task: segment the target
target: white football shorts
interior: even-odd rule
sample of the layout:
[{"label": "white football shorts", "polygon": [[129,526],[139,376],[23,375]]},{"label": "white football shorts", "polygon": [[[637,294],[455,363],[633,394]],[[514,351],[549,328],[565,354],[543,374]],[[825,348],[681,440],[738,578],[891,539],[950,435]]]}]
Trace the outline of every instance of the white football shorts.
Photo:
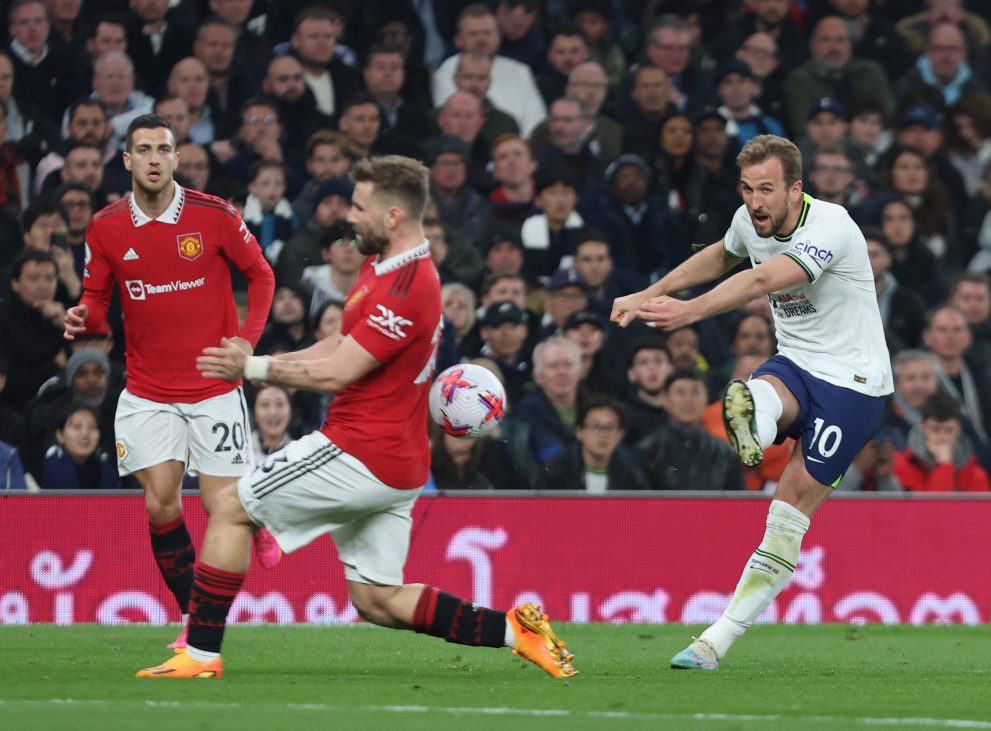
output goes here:
[{"label": "white football shorts", "polygon": [[284,551],[290,552],[308,544],[328,532],[334,541],[348,580],[370,584],[396,586],[403,584],[403,570],[408,552],[413,506],[422,489],[396,489],[383,484],[363,463],[334,444],[322,433],[317,431],[292,442],[282,449],[270,455],[251,472],[239,480],[237,489],[242,504],[253,522],[268,529]]},{"label": "white football shorts", "polygon": [[239,477],[253,469],[254,463],[247,409],[242,388],[238,387],[230,392],[192,403],[162,403],[136,396],[125,389],[120,396],[115,417],[116,448],[119,474],[125,476],[145,468],[171,460],[183,461],[188,472],[198,475]]}]

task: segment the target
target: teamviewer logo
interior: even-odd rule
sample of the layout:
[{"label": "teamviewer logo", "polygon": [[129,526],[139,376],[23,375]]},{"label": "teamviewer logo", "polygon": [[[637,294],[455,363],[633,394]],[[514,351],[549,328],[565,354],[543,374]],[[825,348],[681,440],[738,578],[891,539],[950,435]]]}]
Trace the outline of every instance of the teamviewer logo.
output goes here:
[{"label": "teamviewer logo", "polygon": [[132,300],[146,300],[146,292],[143,280],[125,280],[125,286]]}]

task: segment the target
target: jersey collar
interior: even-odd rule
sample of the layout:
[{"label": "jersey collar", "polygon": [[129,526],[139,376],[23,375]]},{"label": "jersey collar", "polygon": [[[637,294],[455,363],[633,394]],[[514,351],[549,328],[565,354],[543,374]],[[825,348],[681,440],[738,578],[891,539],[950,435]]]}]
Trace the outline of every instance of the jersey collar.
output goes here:
[{"label": "jersey collar", "polygon": [[400,268],[413,260],[430,257],[429,242],[425,240],[421,245],[389,258],[383,261],[373,261],[373,265],[376,275],[382,275]]},{"label": "jersey collar", "polygon": [[782,242],[790,241],[795,232],[805,224],[810,210],[813,199],[809,194],[803,192],[803,206],[797,223],[794,229],[787,235],[774,234],[775,240]]},{"label": "jersey collar", "polygon": [[174,187],[174,195],[172,200],[168,207],[157,217],[153,219],[143,212],[138,206],[134,198],[133,194],[129,194],[129,205],[132,222],[135,227],[140,227],[154,220],[168,224],[177,224],[183,207],[184,199],[184,190],[182,186],[175,182]]}]

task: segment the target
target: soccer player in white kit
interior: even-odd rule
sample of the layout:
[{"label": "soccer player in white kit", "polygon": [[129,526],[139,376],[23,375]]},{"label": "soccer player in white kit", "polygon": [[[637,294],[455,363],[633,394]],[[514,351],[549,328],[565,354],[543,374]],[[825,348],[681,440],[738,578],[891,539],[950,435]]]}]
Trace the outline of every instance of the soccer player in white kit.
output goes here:
[{"label": "soccer player in white kit", "polygon": [[[669,331],[733,309],[761,296],[769,297],[776,326],[778,353],[758,368],[747,382],[731,381],[723,398],[723,415],[730,440],[745,466],[759,465],[766,447],[791,435],[798,442],[774,493],[763,540],[749,560],[724,615],[670,661],[672,668],[714,670],[735,640],[744,633],[784,587],[794,571],[811,517],[841,480],[851,462],[879,424],[886,396],[894,389],[864,236],[843,207],[814,199],[802,191],[800,151],[790,140],[768,134],[751,138],[737,157],[743,202],[722,241],[705,248],[645,290],[615,299],[610,319],[624,327],[637,317],[654,327]],[[695,299],[679,300],[669,295],[721,278],[748,256],[754,268],[735,274]]]}]

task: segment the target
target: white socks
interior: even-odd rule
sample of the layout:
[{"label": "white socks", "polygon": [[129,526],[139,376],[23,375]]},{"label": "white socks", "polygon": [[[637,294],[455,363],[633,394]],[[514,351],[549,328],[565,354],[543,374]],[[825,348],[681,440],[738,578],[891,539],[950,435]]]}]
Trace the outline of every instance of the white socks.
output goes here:
[{"label": "white socks", "polygon": [[777,423],[782,414],[783,406],[779,396],[772,385],[768,382],[757,377],[746,382],[754,401],[755,415],[761,447],[765,450],[773,444],[777,436]]},{"label": "white socks", "polygon": [[712,642],[718,658],[722,658],[736,639],[741,637],[788,583],[798,561],[802,540],[810,525],[810,519],[800,511],[784,501],[774,499],[770,506],[763,540],[748,562],[727,608],[719,619],[701,634],[701,638]]},{"label": "white socks", "polygon": [[186,651],[187,655],[196,662],[207,663],[212,661],[220,657],[220,653],[200,650],[191,646],[187,646]]}]

